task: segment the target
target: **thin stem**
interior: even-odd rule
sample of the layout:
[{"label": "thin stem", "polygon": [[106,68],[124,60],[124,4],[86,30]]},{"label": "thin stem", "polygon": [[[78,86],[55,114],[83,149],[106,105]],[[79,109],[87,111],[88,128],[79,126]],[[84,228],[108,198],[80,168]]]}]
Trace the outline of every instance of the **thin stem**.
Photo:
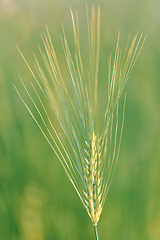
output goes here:
[{"label": "thin stem", "polygon": [[96,240],[99,240],[97,228],[97,226],[98,225],[94,226],[95,236],[96,236]]}]

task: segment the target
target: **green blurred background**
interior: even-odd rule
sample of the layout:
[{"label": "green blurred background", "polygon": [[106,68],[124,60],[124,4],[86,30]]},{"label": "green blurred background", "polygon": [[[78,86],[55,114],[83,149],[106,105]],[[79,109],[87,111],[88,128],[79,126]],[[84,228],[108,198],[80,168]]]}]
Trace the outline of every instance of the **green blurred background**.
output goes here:
[{"label": "green blurred background", "polygon": [[19,73],[26,82],[30,82],[32,78],[27,69],[16,47],[17,44],[33,68],[33,52],[40,57],[38,45],[43,46],[40,34],[45,32],[45,24],[48,25],[58,57],[63,67],[64,61],[60,39],[62,32],[61,21],[63,21],[68,41],[72,47],[73,41],[72,26],[69,8],[78,9],[81,31],[86,28],[86,22],[85,1],[90,9],[91,3],[99,4],[101,8],[101,38],[99,95],[104,96],[106,91],[103,86],[103,82],[107,80],[107,59],[110,53],[114,53],[118,32],[121,31],[121,42],[124,46],[129,34],[134,34],[138,31],[148,35],[142,51],[125,89],[127,96],[124,131],[118,163],[115,174],[99,223],[99,239],[120,240],[160,240],[160,163],[159,159],[160,153],[160,23],[160,0],[111,0],[105,1],[55,0],[0,0],[0,240],[64,240],[79,239],[83,240],[94,239],[93,226],[76,193],[57,159],[22,103],[14,89],[12,83],[16,85],[23,96],[24,91],[19,79]]}]

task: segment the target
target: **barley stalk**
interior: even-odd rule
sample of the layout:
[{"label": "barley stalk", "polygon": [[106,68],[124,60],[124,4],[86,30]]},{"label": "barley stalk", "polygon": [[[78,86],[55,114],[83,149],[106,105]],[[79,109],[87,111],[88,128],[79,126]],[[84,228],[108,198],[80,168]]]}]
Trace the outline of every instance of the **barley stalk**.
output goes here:
[{"label": "barley stalk", "polygon": [[[99,220],[104,204],[111,182],[118,158],[120,147],[124,120],[125,98],[124,105],[122,123],[119,125],[118,116],[118,110],[119,100],[130,74],[142,48],[145,38],[142,41],[142,33],[138,38],[138,34],[127,44],[124,51],[120,50],[119,43],[120,35],[119,33],[113,62],[110,55],[108,62],[109,67],[108,72],[108,82],[106,110],[104,116],[104,126],[102,131],[99,130],[97,122],[97,114],[98,102],[97,98],[98,78],[99,58],[100,36],[100,7],[96,13],[93,5],[91,12],[91,18],[86,4],[88,33],[89,67],[85,68],[81,54],[79,32],[78,14],[76,12],[76,18],[71,9],[75,49],[75,53],[74,58],[70,50],[63,27],[63,37],[61,40],[72,84],[74,96],[70,96],[56,55],[47,26],[46,28],[47,34],[42,35],[45,51],[40,48],[40,53],[44,63],[42,67],[35,55],[35,65],[39,77],[36,77],[20,50],[19,51],[35,81],[31,85],[35,94],[33,98],[20,77],[22,83],[27,94],[36,110],[40,120],[33,113],[26,102],[22,97],[16,87],[15,88],[22,101],[64,168],[68,176],[90,217],[94,226],[96,239],[98,239],[97,224]],[[57,119],[62,131],[61,135],[55,128],[43,100],[43,96],[47,100]]]}]

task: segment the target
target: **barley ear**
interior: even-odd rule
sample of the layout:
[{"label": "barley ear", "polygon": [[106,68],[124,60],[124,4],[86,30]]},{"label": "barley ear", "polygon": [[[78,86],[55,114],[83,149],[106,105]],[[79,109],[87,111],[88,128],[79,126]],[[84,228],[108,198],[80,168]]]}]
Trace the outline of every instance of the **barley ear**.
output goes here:
[{"label": "barley ear", "polygon": [[[30,72],[34,80],[31,84],[33,92],[33,96],[25,85],[21,77],[20,78],[27,95],[36,111],[35,115],[27,103],[23,98],[17,88],[14,86],[21,100],[59,160],[78,195],[90,218],[94,226],[96,240],[98,237],[97,224],[100,218],[107,194],[113,177],[119,154],[124,122],[124,115],[126,96],[124,102],[124,106],[122,120],[119,122],[119,100],[135,63],[140,53],[145,40],[142,34],[136,34],[132,40],[129,39],[123,52],[120,47],[120,34],[119,32],[114,56],[112,61],[111,54],[108,60],[108,84],[106,104],[106,110],[103,116],[104,120],[103,130],[100,130],[97,119],[98,98],[97,100],[100,38],[100,7],[96,12],[93,5],[90,15],[86,4],[88,36],[88,66],[84,66],[80,45],[78,14],[73,13],[72,9],[70,9],[73,28],[73,33],[75,48],[75,54],[71,52],[67,39],[64,28],[63,29],[62,45],[69,73],[72,86],[71,91],[67,86],[54,48],[48,28],[46,26],[46,34],[42,34],[42,40],[44,44],[44,49],[39,49],[43,63],[35,56],[35,64],[37,76],[33,71],[18,47],[18,49]],[[50,112],[53,112],[59,125],[58,131],[52,121]]]}]

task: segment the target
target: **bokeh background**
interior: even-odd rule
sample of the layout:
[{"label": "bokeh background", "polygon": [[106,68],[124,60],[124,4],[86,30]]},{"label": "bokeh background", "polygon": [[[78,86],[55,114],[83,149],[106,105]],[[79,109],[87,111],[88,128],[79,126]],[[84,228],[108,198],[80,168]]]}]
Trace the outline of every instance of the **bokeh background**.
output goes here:
[{"label": "bokeh background", "polygon": [[[85,240],[94,239],[93,226],[76,193],[51,149],[23,105],[13,87],[13,82],[23,95],[23,89],[18,75],[19,73],[26,82],[30,82],[32,78],[16,47],[18,45],[32,67],[34,67],[33,51],[39,57],[38,45],[43,46],[40,34],[46,31],[44,24],[48,25],[60,63],[63,69],[64,59],[60,38],[62,34],[61,22],[63,22],[68,40],[72,49],[73,41],[72,26],[69,8],[71,6],[74,10],[78,9],[81,32],[86,28],[86,22],[85,1],[91,7],[92,2],[101,7],[101,36],[99,96],[103,97],[106,93],[102,83],[107,80],[107,59],[110,53],[114,53],[118,32],[121,31],[121,44],[124,46],[129,34],[133,35],[138,31],[148,35],[142,51],[125,89],[127,96],[124,130],[119,160],[110,190],[98,226],[100,239],[121,240],[160,240],[160,234],[160,109],[160,0],[101,0],[97,1],[63,0],[0,0],[0,240],[62,240],[81,239]],[[85,34],[81,34],[82,41],[86,38]]]}]

